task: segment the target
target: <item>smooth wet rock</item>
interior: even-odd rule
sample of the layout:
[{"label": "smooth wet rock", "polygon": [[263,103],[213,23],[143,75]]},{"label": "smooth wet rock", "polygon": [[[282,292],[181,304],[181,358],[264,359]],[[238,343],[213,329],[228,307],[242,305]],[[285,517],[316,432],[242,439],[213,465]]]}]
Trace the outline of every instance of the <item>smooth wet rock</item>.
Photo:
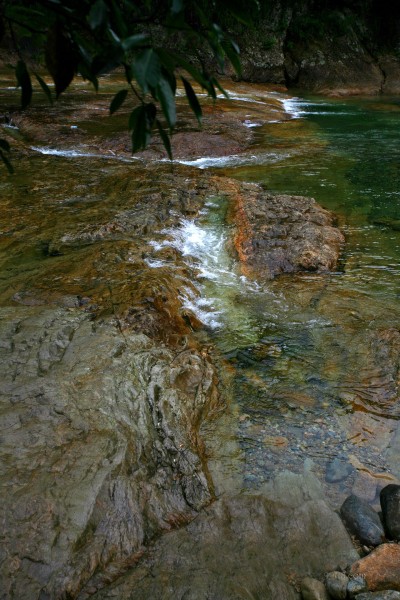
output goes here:
[{"label": "smooth wet rock", "polygon": [[389,544],[387,543],[379,546],[369,554],[352,565],[350,571],[351,575],[356,576],[363,576],[367,582],[369,591],[392,590],[400,591],[400,545],[393,543]]},{"label": "smooth wet rock", "polygon": [[302,597],[303,600],[330,600],[324,584],[320,581],[313,578],[307,577],[302,580],[300,586]]},{"label": "smooth wet rock", "polygon": [[382,509],[383,520],[386,532],[389,538],[398,541],[400,538],[400,485],[390,484],[382,489],[380,493],[380,501]]},{"label": "smooth wet rock", "polygon": [[325,580],[327,590],[330,596],[335,600],[345,600],[347,596],[347,586],[350,579],[343,573],[338,571],[334,571],[327,574]]},{"label": "smooth wet rock", "polygon": [[345,459],[338,458],[334,458],[331,462],[328,463],[326,470],[326,481],[329,483],[334,483],[342,481],[354,472],[354,467]]},{"label": "smooth wet rock", "polygon": [[2,495],[1,512],[3,556],[0,571],[2,598],[37,599],[41,589],[49,598],[74,597],[88,584],[124,570],[126,560],[137,560],[149,543],[162,533],[191,520],[213,497],[202,462],[201,445],[196,429],[210,403],[217,401],[214,370],[206,356],[194,349],[170,349],[144,335],[120,331],[112,319],[94,323],[89,315],[77,308],[68,309],[30,306],[0,308],[0,339],[10,342],[0,346],[0,413],[2,424],[0,483],[7,493]]},{"label": "smooth wet rock", "polygon": [[343,503],[340,510],[340,514],[348,530],[362,543],[368,546],[376,546],[382,543],[385,536],[383,527],[378,514],[372,508],[368,503],[355,495],[351,495]]},{"label": "smooth wet rock", "polygon": [[289,574],[298,574],[322,580],[325,572],[354,561],[357,554],[339,517],[326,504],[320,482],[311,474],[297,475],[285,471],[263,488],[262,494],[225,496],[207,508],[190,524],[161,538],[155,545],[152,553],[124,576],[94,596],[91,600],[131,600],[132,594],[136,600],[189,598],[195,600],[203,600],[207,597],[220,600],[256,598],[283,600],[298,600],[298,595],[290,581]]},{"label": "smooth wet rock", "polygon": [[357,600],[400,600],[400,592],[392,590],[386,590],[388,591],[374,592],[370,592],[364,593],[357,595]]},{"label": "smooth wet rock", "polygon": [[357,597],[361,593],[369,590],[365,577],[361,576],[354,576],[349,579],[347,586],[347,594],[350,599]]}]

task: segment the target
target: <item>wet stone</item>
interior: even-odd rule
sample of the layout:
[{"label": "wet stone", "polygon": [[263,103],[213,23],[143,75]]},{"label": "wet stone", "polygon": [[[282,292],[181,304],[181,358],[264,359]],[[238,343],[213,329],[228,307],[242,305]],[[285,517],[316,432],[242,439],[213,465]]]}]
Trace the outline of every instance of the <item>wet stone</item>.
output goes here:
[{"label": "wet stone", "polygon": [[351,574],[355,576],[360,576],[364,577],[367,583],[369,591],[392,590],[400,591],[400,545],[393,543],[387,543],[381,545],[366,556],[351,565]]},{"label": "wet stone", "polygon": [[301,585],[301,592],[303,600],[329,600],[329,597],[325,588],[324,584],[318,580],[313,578],[307,577],[302,580]]},{"label": "wet stone", "polygon": [[345,600],[347,596],[347,587],[349,580],[347,576],[343,573],[338,571],[334,571],[326,574],[326,587],[329,594],[334,600]]},{"label": "wet stone", "polygon": [[329,483],[334,483],[339,482],[347,478],[354,470],[353,466],[344,459],[340,458],[335,458],[327,465],[326,474],[326,481]]},{"label": "wet stone", "polygon": [[383,527],[378,515],[367,502],[354,495],[350,495],[343,503],[340,510],[340,514],[348,530],[362,543],[368,546],[376,546],[382,543],[384,537],[384,532]]},{"label": "wet stone", "polygon": [[354,598],[360,594],[360,593],[368,591],[368,586],[366,580],[363,576],[357,576],[350,579],[347,586],[347,593],[349,598]]},{"label": "wet stone", "polygon": [[357,600],[400,600],[400,592],[392,590],[385,590],[387,591],[373,592],[369,592],[360,594],[357,596]]},{"label": "wet stone", "polygon": [[380,493],[380,499],[385,529],[389,538],[397,541],[400,540],[400,485],[390,484],[383,488]]}]

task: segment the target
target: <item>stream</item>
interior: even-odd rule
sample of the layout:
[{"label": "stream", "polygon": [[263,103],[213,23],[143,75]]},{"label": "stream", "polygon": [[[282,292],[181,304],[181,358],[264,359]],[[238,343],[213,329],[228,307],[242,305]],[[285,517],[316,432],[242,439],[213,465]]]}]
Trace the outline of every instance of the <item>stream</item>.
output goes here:
[{"label": "stream", "polygon": [[[186,304],[208,328],[211,339],[230,365],[231,419],[223,419],[209,436],[224,441],[210,451],[210,460],[215,462],[217,490],[257,490],[282,468],[302,473],[305,463],[319,476],[334,506],[352,492],[376,504],[380,489],[400,475],[395,447],[399,415],[398,390],[400,227],[400,104],[392,98],[332,100],[279,97],[290,118],[259,124],[250,113],[247,125],[255,128],[255,142],[243,156],[211,157],[182,162],[245,181],[260,183],[273,192],[313,196],[324,207],[335,212],[347,242],[338,271],[329,275],[307,274],[282,276],[268,282],[247,281],[227,250],[230,229],[225,222],[226,207],[222,199],[212,198],[197,221],[185,221],[174,231],[165,231],[168,243],[184,254],[197,269],[200,298],[187,293]],[[260,92],[249,90],[245,102],[262,103]]]},{"label": "stream", "polygon": [[[27,556],[24,539],[33,539],[29,561],[41,565],[45,552],[46,582],[57,572],[73,589],[102,589],[102,567],[124,573],[126,556],[137,556],[168,528],[180,529],[216,497],[256,497],[280,471],[311,472],[318,478],[332,507],[337,509],[349,493],[357,494],[379,509],[379,489],[400,479],[399,381],[400,331],[400,103],[389,97],[335,99],[296,96],[268,86],[228,82],[231,100],[220,98],[215,105],[204,97],[205,130],[200,134],[188,107],[182,109],[175,164],[171,168],[159,145],[132,159],[126,129],[128,108],[109,119],[109,103],[118,81],[106,77],[97,96],[79,83],[50,108],[36,89],[32,109],[0,124],[15,143],[15,176],[0,178],[0,260],[0,304],[3,354],[4,482],[7,487],[10,556]],[[335,214],[346,241],[337,271],[330,273],[302,273],[269,277],[246,275],[234,254],[227,196],[209,191],[221,189],[205,173],[259,184],[272,193],[310,196]],[[0,103],[7,107],[15,101],[10,72],[0,80]],[[112,536],[104,551],[103,517]],[[195,446],[192,434],[198,424],[203,445]],[[34,568],[32,590],[44,585]],[[38,518],[26,518],[34,497]],[[24,567],[10,559],[7,574]],[[203,138],[214,153],[203,155]],[[26,586],[22,574],[17,585]]]}]

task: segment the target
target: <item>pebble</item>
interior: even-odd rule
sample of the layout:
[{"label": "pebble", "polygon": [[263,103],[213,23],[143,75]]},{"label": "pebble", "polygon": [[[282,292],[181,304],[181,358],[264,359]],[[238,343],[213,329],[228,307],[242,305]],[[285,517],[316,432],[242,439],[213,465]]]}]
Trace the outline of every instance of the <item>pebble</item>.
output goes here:
[{"label": "pebble", "polygon": [[334,571],[326,574],[326,587],[329,594],[334,600],[345,600],[347,596],[347,589],[349,578],[343,573],[338,571]]},{"label": "pebble", "polygon": [[368,591],[368,587],[366,581],[366,579],[362,576],[357,576],[351,579],[350,579],[347,585],[347,594],[350,599],[354,598],[360,594]]},{"label": "pebble", "polygon": [[302,580],[300,586],[303,600],[330,600],[324,584],[318,580],[313,578],[307,577]]}]

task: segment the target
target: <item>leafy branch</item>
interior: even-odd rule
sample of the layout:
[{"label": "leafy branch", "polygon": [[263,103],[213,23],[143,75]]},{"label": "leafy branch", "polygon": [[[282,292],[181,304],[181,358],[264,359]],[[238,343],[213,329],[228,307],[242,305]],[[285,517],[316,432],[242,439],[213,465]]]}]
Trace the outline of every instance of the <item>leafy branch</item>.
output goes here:
[{"label": "leafy branch", "polygon": [[[218,90],[226,94],[219,82],[202,64],[198,67],[179,51],[173,50],[172,36],[177,33],[191,46],[194,57],[197,48],[208,46],[219,68],[223,70],[225,59],[229,60],[236,72],[240,75],[240,52],[236,43],[218,23],[218,15],[227,13],[242,23],[244,10],[232,9],[230,0],[34,0],[3,0],[0,4],[0,40],[5,31],[4,23],[8,25],[19,59],[15,67],[17,87],[21,89],[21,110],[27,109],[32,101],[32,75],[51,103],[53,99],[50,88],[38,74],[32,72],[22,54],[20,40],[30,38],[31,44],[42,53],[47,70],[55,85],[56,99],[68,88],[77,73],[91,82],[97,92],[99,85],[99,76],[118,67],[124,67],[126,85],[115,94],[110,105],[110,115],[118,111],[131,93],[139,103],[130,113],[128,127],[131,132],[133,153],[148,147],[154,133],[160,137],[168,156],[172,158],[171,137],[177,121],[176,102],[177,76],[179,76],[189,105],[200,125],[202,118],[201,105],[189,79],[194,81],[215,100]],[[0,158],[10,173],[12,168],[9,158],[10,146],[6,140],[0,139]],[[163,32],[157,46],[152,39],[152,31]]]}]

